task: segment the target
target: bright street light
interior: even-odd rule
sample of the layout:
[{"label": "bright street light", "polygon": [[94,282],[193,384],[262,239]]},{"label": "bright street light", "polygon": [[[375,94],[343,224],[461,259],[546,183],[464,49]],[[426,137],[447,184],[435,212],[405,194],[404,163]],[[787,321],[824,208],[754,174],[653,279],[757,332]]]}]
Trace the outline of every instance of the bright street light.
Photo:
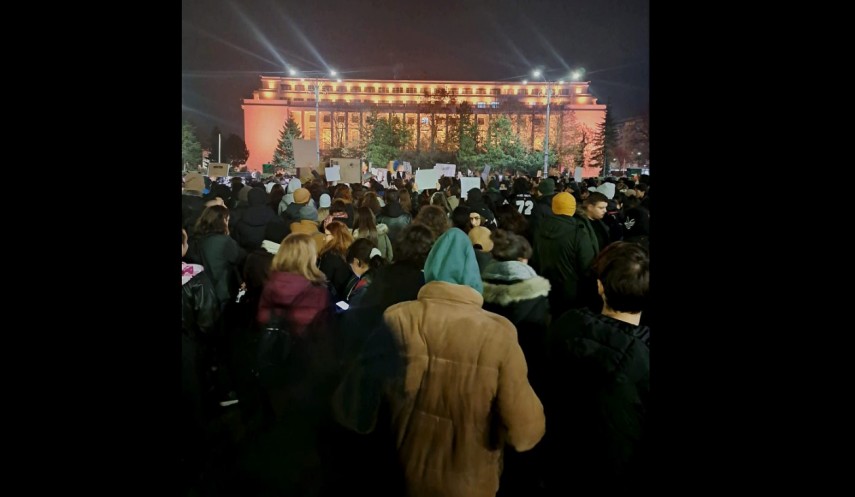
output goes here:
[{"label": "bright street light", "polygon": [[542,72],[538,69],[536,70],[534,70],[532,74],[533,74],[534,77],[540,77],[541,73]]},{"label": "bright street light", "polygon": [[337,74],[335,70],[331,70],[330,73],[331,76],[336,76]]},{"label": "bright street light", "polygon": [[294,76],[296,75],[296,71],[294,69],[290,69],[289,72],[290,76]]}]

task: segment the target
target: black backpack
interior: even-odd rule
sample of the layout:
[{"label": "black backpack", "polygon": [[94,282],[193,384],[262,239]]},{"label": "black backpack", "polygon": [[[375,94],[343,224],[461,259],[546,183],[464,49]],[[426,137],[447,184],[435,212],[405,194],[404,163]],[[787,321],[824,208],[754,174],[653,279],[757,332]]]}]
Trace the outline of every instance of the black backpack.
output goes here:
[{"label": "black backpack", "polygon": [[261,329],[256,352],[256,369],[255,373],[262,385],[267,387],[280,386],[287,381],[287,367],[296,339],[290,331],[288,320],[275,310],[271,310],[271,316],[266,325]]}]

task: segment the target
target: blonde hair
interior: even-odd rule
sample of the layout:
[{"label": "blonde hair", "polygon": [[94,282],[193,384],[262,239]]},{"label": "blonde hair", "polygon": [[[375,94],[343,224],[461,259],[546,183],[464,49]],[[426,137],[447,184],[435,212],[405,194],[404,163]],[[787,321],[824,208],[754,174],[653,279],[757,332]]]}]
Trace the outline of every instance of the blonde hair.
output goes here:
[{"label": "blonde hair", "polygon": [[293,233],[285,237],[272,261],[271,270],[276,271],[294,273],[302,276],[314,284],[319,284],[326,282],[326,276],[316,267],[317,257],[317,251],[316,244],[312,236],[304,233]]}]

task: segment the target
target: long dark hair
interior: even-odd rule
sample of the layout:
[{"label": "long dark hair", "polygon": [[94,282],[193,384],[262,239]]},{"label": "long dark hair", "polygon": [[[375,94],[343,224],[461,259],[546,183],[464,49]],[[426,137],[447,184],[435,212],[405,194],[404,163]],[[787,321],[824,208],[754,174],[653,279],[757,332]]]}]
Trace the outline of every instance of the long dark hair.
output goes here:
[{"label": "long dark hair", "polygon": [[440,236],[452,226],[445,211],[442,207],[435,205],[424,205],[420,210],[414,221],[415,223],[419,223],[428,227],[434,234],[436,239]]},{"label": "long dark hair", "polygon": [[197,221],[194,230],[195,235],[200,236],[210,234],[229,234],[228,226],[229,214],[229,208],[219,205],[213,205],[206,207]]},{"label": "long dark hair", "polygon": [[400,263],[409,265],[422,270],[429,254],[435,239],[432,231],[427,226],[420,224],[409,224],[401,233],[399,242],[399,247],[395,253],[396,264]]},{"label": "long dark hair", "polygon": [[468,234],[472,227],[470,216],[472,210],[468,206],[460,205],[452,211],[452,219],[453,225]]},{"label": "long dark hair", "polygon": [[373,192],[368,192],[364,194],[360,206],[369,207],[376,217],[380,212],[381,208],[377,194]]},{"label": "long dark hair", "polygon": [[371,240],[364,238],[359,238],[354,241],[347,250],[346,258],[346,262],[350,263],[355,259],[359,260],[363,265],[368,265],[370,269],[375,269],[386,265],[388,262],[382,255],[376,254],[372,257],[371,255],[372,249],[378,248]]},{"label": "long dark hair", "polygon": [[376,222],[373,211],[367,206],[361,206],[357,211],[354,222],[354,230],[358,230],[361,238],[369,238],[376,246],[377,242],[377,229]]}]

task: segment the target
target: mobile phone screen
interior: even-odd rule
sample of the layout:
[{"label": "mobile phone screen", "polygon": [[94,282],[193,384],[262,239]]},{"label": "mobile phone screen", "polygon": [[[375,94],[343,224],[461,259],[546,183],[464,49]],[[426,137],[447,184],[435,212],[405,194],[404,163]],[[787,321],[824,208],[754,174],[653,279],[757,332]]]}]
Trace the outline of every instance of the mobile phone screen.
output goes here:
[{"label": "mobile phone screen", "polygon": [[343,310],[345,310],[349,309],[349,304],[344,301],[340,301],[336,303],[336,307],[337,306]]}]

